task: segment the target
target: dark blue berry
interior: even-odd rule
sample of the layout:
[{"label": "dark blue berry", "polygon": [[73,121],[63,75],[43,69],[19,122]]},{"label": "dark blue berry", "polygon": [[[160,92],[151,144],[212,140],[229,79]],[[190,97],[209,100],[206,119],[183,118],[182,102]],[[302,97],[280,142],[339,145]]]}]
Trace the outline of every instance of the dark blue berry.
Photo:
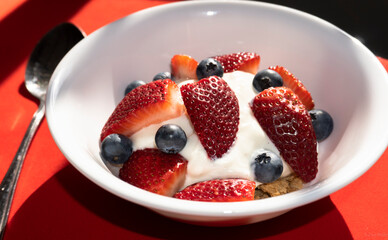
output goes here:
[{"label": "dark blue berry", "polygon": [[281,76],[275,71],[270,69],[265,69],[260,71],[255,75],[255,76],[253,80],[253,87],[259,92],[263,91],[265,89],[272,87],[278,87],[283,86],[283,80]]},{"label": "dark blue berry", "polygon": [[208,58],[203,60],[198,64],[196,71],[197,77],[199,80],[212,76],[217,76],[222,77],[224,72],[223,68],[220,62],[212,58]]},{"label": "dark blue berry", "polygon": [[256,156],[252,165],[254,172],[255,178],[258,182],[265,183],[269,183],[274,181],[278,179],[281,175],[283,171],[283,163],[280,157],[276,154],[270,151],[262,149],[258,151]]},{"label": "dark blue berry", "polygon": [[121,164],[127,161],[128,159],[132,154],[133,150],[132,141],[127,137],[123,135],[119,134],[110,134],[102,141],[101,146],[101,156],[105,161],[116,164]]},{"label": "dark blue berry", "polygon": [[174,154],[175,154],[181,151],[185,146],[187,141],[187,137],[185,133],[182,128],[176,125],[172,124],[167,124],[162,126],[158,129],[158,130],[155,136],[155,142],[159,150],[165,153]]},{"label": "dark blue berry", "polygon": [[156,74],[153,79],[153,81],[156,81],[162,79],[172,79],[171,77],[171,73],[169,72],[161,72],[157,74]]},{"label": "dark blue berry", "polygon": [[312,124],[315,132],[317,141],[319,142],[324,140],[330,135],[333,130],[334,123],[332,117],[326,111],[318,109],[314,109],[309,111],[312,120]]},{"label": "dark blue berry", "polygon": [[143,81],[139,80],[135,81],[134,81],[129,84],[126,88],[125,91],[125,95],[126,95],[134,89],[138,87],[139,86],[147,84]]}]

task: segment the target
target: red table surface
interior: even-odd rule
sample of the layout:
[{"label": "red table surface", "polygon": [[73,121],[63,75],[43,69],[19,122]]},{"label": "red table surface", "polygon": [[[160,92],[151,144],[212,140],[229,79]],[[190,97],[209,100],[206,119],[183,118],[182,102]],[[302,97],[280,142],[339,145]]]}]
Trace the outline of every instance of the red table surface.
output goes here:
[{"label": "red table surface", "polygon": [[[388,203],[388,181],[386,177],[388,170],[388,150],[384,153],[376,164],[361,177],[349,185],[326,198],[291,211],[279,217],[267,221],[245,226],[221,228],[195,226],[173,221],[158,215],[149,210],[121,199],[109,193],[92,183],[71,166],[59,150],[49,132],[46,120],[44,119],[31,145],[21,173],[4,238],[5,240],[26,239],[165,239],[205,239],[209,238],[226,239],[382,239],[388,239]],[[40,37],[57,24],[67,21],[80,26],[87,34],[115,20],[142,9],[161,4],[165,4],[171,1],[112,1],[108,0],[86,1],[68,1],[64,0],[50,1],[36,0],[32,1],[12,0],[1,0],[0,5],[0,94],[1,98],[0,105],[1,118],[0,131],[0,179],[2,179],[21,142],[30,120],[37,107],[37,101],[24,89],[24,73],[28,57]],[[387,70],[388,60],[379,58]]]}]

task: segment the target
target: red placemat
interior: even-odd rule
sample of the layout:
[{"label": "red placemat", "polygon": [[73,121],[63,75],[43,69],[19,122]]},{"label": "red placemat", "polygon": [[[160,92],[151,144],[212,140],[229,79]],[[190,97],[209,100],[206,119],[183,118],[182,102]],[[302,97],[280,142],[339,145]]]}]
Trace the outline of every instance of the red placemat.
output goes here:
[{"label": "red placemat", "polygon": [[[364,175],[351,184],[328,197],[308,205],[293,210],[277,218],[263,222],[239,227],[217,228],[195,226],[173,221],[136,205],[123,200],[103,190],[88,180],[70,165],[55,144],[49,132],[46,120],[44,119],[32,143],[22,170],[5,235],[5,240],[28,239],[193,239],[331,239],[388,239],[388,221],[385,216],[388,212],[386,201],[388,197],[388,181],[385,177],[388,167],[388,152],[384,153],[377,163]],[[86,1],[46,1],[40,0],[28,1],[17,0],[0,2],[0,57],[1,68],[0,73],[0,106],[1,112],[0,137],[0,178],[2,178],[15,154],[31,118],[37,107],[37,103],[24,88],[24,73],[27,59],[34,46],[43,34],[59,23],[69,21],[81,27],[88,34],[100,27],[122,17],[139,10],[161,4],[165,4],[171,1],[112,1],[108,0]],[[379,58],[387,70],[388,60]]]}]

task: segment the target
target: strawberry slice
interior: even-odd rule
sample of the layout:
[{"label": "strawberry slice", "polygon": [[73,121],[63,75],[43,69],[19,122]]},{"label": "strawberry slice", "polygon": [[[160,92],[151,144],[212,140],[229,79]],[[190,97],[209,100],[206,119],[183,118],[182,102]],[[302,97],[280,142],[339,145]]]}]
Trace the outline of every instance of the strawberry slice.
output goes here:
[{"label": "strawberry slice", "polygon": [[125,96],[115,109],[103,127],[100,137],[101,141],[110,134],[115,133],[122,134],[130,137],[131,135],[144,127],[180,116],[186,111],[182,101],[178,85],[170,79],[165,79],[152,82],[138,87]]},{"label": "strawberry slice", "polygon": [[189,186],[174,195],[175,198],[182,199],[197,201],[220,202],[225,202],[248,201],[254,199],[255,187],[256,187],[255,182],[243,179],[216,179],[197,183]]},{"label": "strawberry slice", "polygon": [[172,59],[171,60],[171,73],[175,80],[197,79],[196,71],[197,65],[198,67],[198,62],[190,56],[186,55],[174,55]]},{"label": "strawberry slice", "polygon": [[162,195],[168,196],[172,196],[182,187],[185,180],[185,176],[187,171],[187,160],[178,154],[167,154],[162,152],[157,149],[148,149],[138,150],[133,153],[127,162],[126,161],[120,170],[119,174],[119,178],[135,186],[148,191]]},{"label": "strawberry slice", "polygon": [[281,66],[272,67],[274,66],[268,68],[272,70],[273,70],[279,73],[279,74],[282,78],[284,83],[284,86],[289,88],[297,95],[301,102],[305,105],[307,110],[309,110],[313,109],[315,105],[310,93],[305,87],[300,80],[293,75],[289,70]]},{"label": "strawberry slice", "polygon": [[238,70],[251,73],[256,75],[260,62],[260,57],[258,54],[249,52],[241,52],[237,53],[234,53],[212,57],[216,60],[220,62],[224,69],[224,73],[231,72]]},{"label": "strawberry slice", "polygon": [[305,182],[309,182],[314,179],[318,171],[317,150],[317,144],[315,135],[310,116],[305,107],[291,89],[285,87],[267,88],[256,96],[251,104],[251,108],[255,117],[263,129],[274,144],[278,149],[282,157],[301,178]]},{"label": "strawberry slice", "polygon": [[238,99],[233,91],[223,79],[217,76],[214,76],[202,79],[198,82],[186,84],[181,87],[181,94],[189,116],[200,141],[211,159],[220,158],[223,154],[227,152],[235,140],[238,129],[239,119],[239,110]]}]

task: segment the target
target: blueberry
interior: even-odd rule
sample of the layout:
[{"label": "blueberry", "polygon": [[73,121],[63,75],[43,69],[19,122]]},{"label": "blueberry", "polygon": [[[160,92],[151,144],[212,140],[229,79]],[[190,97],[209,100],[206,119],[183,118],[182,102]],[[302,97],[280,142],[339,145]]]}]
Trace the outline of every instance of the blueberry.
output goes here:
[{"label": "blueberry", "polygon": [[138,87],[139,86],[147,84],[143,81],[139,80],[135,81],[134,81],[129,84],[126,88],[125,91],[125,95],[126,95],[134,89]]},{"label": "blueberry", "polygon": [[203,60],[198,64],[196,71],[197,77],[199,80],[212,76],[217,76],[222,77],[224,72],[223,68],[220,62],[212,58],[208,58]]},{"label": "blueberry", "polygon": [[254,171],[255,178],[258,182],[265,183],[269,183],[274,181],[280,177],[283,171],[283,163],[280,157],[276,154],[268,150],[260,149],[255,156],[252,166]]},{"label": "blueberry", "polygon": [[283,86],[283,80],[281,76],[275,71],[270,69],[265,69],[260,71],[255,75],[255,76],[253,80],[253,87],[259,92],[263,91],[265,89],[272,87],[278,87]]},{"label": "blueberry", "polygon": [[312,123],[316,136],[318,142],[325,140],[331,133],[334,125],[333,120],[329,113],[323,110],[318,109],[314,109],[309,111],[312,121]]},{"label": "blueberry", "polygon": [[175,154],[181,151],[185,146],[186,145],[187,139],[186,135],[182,128],[176,125],[172,124],[167,124],[162,126],[161,126],[156,133],[155,138],[155,142],[159,150],[165,153],[174,154]]},{"label": "blueberry", "polygon": [[153,81],[156,81],[162,79],[172,79],[171,74],[170,72],[161,72],[159,73],[154,76]]},{"label": "blueberry", "polygon": [[130,156],[131,156],[133,151],[132,142],[129,138],[123,135],[119,134],[110,134],[102,141],[101,146],[101,156],[105,161],[116,164],[121,164],[127,161]]}]

